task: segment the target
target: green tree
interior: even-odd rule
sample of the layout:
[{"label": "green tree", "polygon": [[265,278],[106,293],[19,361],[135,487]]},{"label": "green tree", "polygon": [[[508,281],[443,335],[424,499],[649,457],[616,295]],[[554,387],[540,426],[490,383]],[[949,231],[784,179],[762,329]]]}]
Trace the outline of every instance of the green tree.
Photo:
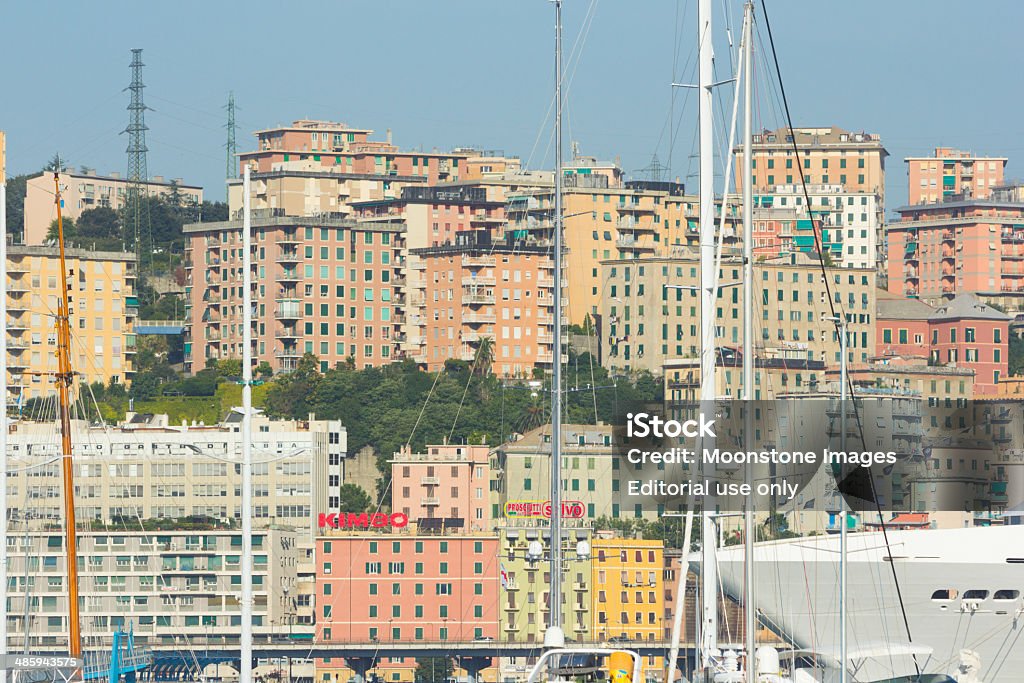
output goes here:
[{"label": "green tree", "polygon": [[305,417],[313,408],[315,404],[313,397],[322,379],[319,370],[319,359],[314,355],[308,352],[298,363],[296,369],[279,378],[268,391],[265,404],[268,414],[279,417]]},{"label": "green tree", "polygon": [[7,193],[6,197],[7,217],[7,234],[14,236],[16,242],[23,241],[24,227],[24,202],[27,190],[27,181],[40,175],[39,173],[18,175],[11,177],[7,180]]},{"label": "green tree", "polygon": [[273,375],[273,370],[268,361],[261,361],[258,365],[255,370],[256,375],[261,379],[266,380],[270,379]]},{"label": "green tree", "polygon": [[227,358],[217,361],[217,372],[220,377],[241,377],[242,373],[242,360],[235,358]]},{"label": "green tree", "polygon": [[477,344],[473,368],[474,375],[487,376],[491,374],[494,360],[494,343],[492,337],[482,337]]},{"label": "green tree", "polygon": [[[75,221],[69,217],[62,217],[62,225],[65,243],[74,240],[77,236]],[[46,240],[57,241],[59,238],[58,221],[56,218],[51,221],[47,234]]]},{"label": "green tree", "polygon": [[431,658],[423,658],[417,660],[417,668],[415,669],[414,678],[415,683],[445,683],[453,674],[454,670],[454,666],[451,658],[445,657],[433,657]]},{"label": "green tree", "polygon": [[371,498],[367,492],[358,485],[350,483],[346,483],[341,486],[339,490],[339,510],[343,512],[363,512],[372,511],[375,507]]},{"label": "green tree", "polygon": [[83,211],[76,222],[77,234],[80,239],[98,239],[105,238],[120,241],[122,237],[120,221],[116,211],[106,206],[100,206]]},{"label": "green tree", "polygon": [[1024,339],[1014,334],[1009,334],[1008,370],[1011,376],[1016,376],[1024,374]]}]

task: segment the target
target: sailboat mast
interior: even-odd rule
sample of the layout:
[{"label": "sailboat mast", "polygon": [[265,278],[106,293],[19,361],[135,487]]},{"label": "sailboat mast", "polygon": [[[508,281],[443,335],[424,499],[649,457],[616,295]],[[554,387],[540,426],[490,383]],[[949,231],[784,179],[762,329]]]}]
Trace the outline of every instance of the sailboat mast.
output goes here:
[{"label": "sailboat mast", "polygon": [[[2,431],[0,429],[0,547],[6,550],[0,554],[0,613],[0,647],[6,652],[8,643],[7,599],[8,595],[8,530],[7,445],[8,428],[7,421],[7,339],[5,330],[0,333],[0,381],[2,385],[1,395],[4,402]],[[4,133],[0,131],[0,283],[3,287],[0,297],[0,319],[7,325],[7,228],[6,205],[5,148]],[[7,671],[3,669],[0,673],[0,683],[7,683]]]},{"label": "sailboat mast", "polygon": [[[716,242],[715,237],[713,109],[712,95],[713,81],[712,16],[712,0],[698,0],[698,40],[699,52],[698,75],[699,131],[699,244],[701,260],[700,280],[701,294],[701,338],[700,359],[701,367],[700,412],[711,417],[715,410],[716,387],[715,362],[715,339],[717,276],[715,269]],[[717,534],[713,517],[716,505],[716,496],[709,495],[704,498],[702,521],[702,560],[701,565],[702,587],[701,651],[703,668],[710,666],[710,657],[717,644],[717,574],[715,548]],[[704,437],[699,448],[714,448],[714,440]]]},{"label": "sailboat mast", "polygon": [[[744,104],[742,185],[743,257],[743,333],[742,378],[744,403],[744,435],[748,450],[753,450],[754,440],[754,421],[753,416],[754,382],[753,271],[752,183],[752,36],[753,2],[746,2],[742,36]],[[744,529],[745,639],[746,659],[745,674],[747,683],[755,683],[756,677],[754,662],[755,651],[756,611],[754,596],[754,523],[753,500],[752,495],[747,499],[744,514]],[[753,465],[748,463],[746,467],[748,485],[753,485]]]},{"label": "sailboat mast", "polygon": [[70,361],[70,327],[69,323],[70,305],[69,291],[71,284],[67,271],[63,227],[59,171],[54,171],[60,270],[63,284],[56,317],[58,369],[56,376],[59,398],[59,414],[61,430],[65,525],[66,531],[66,570],[68,582],[69,656],[76,658],[81,658],[81,633],[79,612],[76,522],[74,494],[70,406],[70,392],[74,378]]},{"label": "sailboat mast", "polygon": [[562,325],[562,236],[563,223],[562,190],[563,179],[562,106],[562,37],[561,0],[555,0],[555,95],[556,103],[555,136],[554,211],[553,259],[554,263],[552,379],[551,394],[551,471],[550,494],[551,499],[550,542],[549,628],[554,629],[561,628],[561,577],[561,459],[562,379],[561,375]]},{"label": "sailboat mast", "polygon": [[241,656],[240,667],[240,683],[249,683],[252,679],[252,659],[253,637],[252,626],[253,604],[252,505],[252,476],[253,472],[251,434],[252,402],[252,343],[251,336],[252,320],[251,227],[250,168],[247,163],[244,170],[243,191],[243,226],[242,230],[243,272],[243,351],[242,374],[243,379],[242,398],[243,405],[241,482],[242,570],[241,622],[240,643]]}]

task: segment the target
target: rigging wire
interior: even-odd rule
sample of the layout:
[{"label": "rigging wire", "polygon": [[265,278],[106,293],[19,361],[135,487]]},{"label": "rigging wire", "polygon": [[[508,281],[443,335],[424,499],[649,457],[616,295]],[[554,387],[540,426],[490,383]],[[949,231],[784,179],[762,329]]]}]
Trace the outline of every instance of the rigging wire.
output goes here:
[{"label": "rigging wire", "polygon": [[[781,97],[787,126],[792,144],[797,167],[801,168],[799,147],[797,144],[788,101],[786,95],[769,16],[765,0],[761,0],[762,9]],[[812,226],[812,233],[832,316],[836,318],[836,311],[821,246],[820,225],[813,217],[806,175],[800,173],[801,184]],[[895,562],[890,562],[894,584],[908,640],[913,642],[909,621],[896,568]],[[887,529],[873,479],[869,474],[868,479],[879,517],[879,523],[887,551],[891,557],[891,548]],[[847,377],[850,387],[855,420],[859,433],[861,444],[865,443],[864,431],[851,379]],[[843,311],[843,324],[837,331],[841,334],[849,333],[846,327],[845,311]],[[917,656],[912,655],[916,672],[920,677],[921,671]]]}]

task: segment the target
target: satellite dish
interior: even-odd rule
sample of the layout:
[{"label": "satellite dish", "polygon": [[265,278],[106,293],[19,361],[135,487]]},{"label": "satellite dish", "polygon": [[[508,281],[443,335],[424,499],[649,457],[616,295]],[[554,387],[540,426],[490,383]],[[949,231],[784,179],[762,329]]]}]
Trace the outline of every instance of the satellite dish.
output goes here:
[{"label": "satellite dish", "polygon": [[585,560],[590,558],[591,552],[590,544],[586,540],[582,540],[577,543],[576,550],[577,559]]}]

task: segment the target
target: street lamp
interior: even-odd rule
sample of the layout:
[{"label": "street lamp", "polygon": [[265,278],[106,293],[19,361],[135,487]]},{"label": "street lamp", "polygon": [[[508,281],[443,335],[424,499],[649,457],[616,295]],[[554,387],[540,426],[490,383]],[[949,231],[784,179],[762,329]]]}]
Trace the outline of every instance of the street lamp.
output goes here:
[{"label": "street lamp", "polygon": [[[845,502],[840,494],[840,510],[839,514],[840,530],[840,622],[839,626],[840,644],[840,655],[842,682],[846,683],[847,679],[848,654],[847,631],[846,603],[847,591],[847,570],[846,566],[847,544],[847,514],[845,508]],[[840,336],[841,357],[840,362],[840,450],[845,455],[846,427],[847,364],[848,324],[845,315],[840,316],[830,316],[823,319],[834,323]]]}]

